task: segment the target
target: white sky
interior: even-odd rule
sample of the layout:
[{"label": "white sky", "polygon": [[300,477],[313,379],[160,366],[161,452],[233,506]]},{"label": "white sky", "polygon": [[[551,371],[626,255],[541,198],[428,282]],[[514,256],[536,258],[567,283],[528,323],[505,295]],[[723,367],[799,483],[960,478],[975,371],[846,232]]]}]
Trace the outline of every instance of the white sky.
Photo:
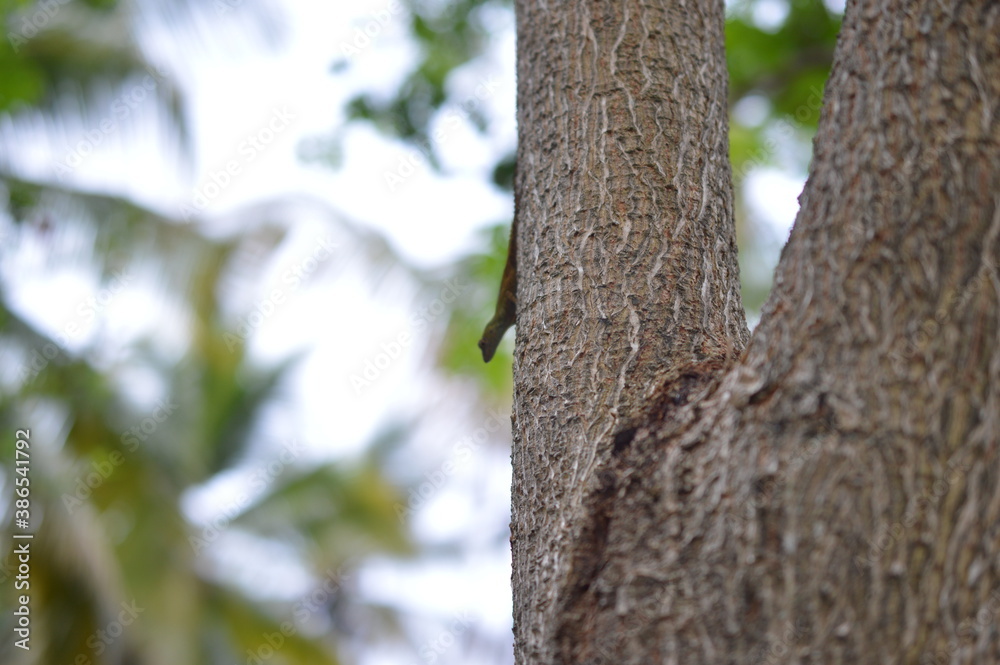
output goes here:
[{"label": "white sky", "polygon": [[[413,152],[361,125],[346,134],[343,168],[335,172],[324,166],[304,164],[296,151],[305,140],[329,135],[337,126],[344,101],[361,88],[374,86],[392,90],[411,55],[404,15],[387,12],[390,3],[283,3],[287,34],[281,52],[204,58],[190,62],[191,97],[199,169],[190,189],[200,190],[231,159],[243,163],[239,146],[267,125],[277,108],[295,118],[211,203],[208,213],[225,213],[255,200],[301,191],[325,200],[354,220],[367,222],[385,232],[400,252],[421,265],[445,264],[468,251],[474,230],[510,216],[511,205],[506,196],[485,185],[482,176],[500,154],[514,146],[513,34],[509,25],[502,52],[465,78],[493,76],[501,82],[494,97],[483,102],[497,114],[509,114],[507,135],[485,140],[460,127],[441,148],[447,164],[459,173],[446,179],[419,165],[400,187],[390,192],[384,177]],[[415,409],[427,401],[412,385],[428,387],[417,356],[407,352],[359,396],[346,378],[406,328],[410,313],[406,304],[373,300],[361,276],[348,273],[304,288],[255,334],[251,347],[260,357],[275,358],[298,346],[316,349],[300,370],[290,411],[276,417],[270,428],[279,431],[294,423],[306,441],[329,440],[332,404],[340,437],[338,455],[358,451],[380,422],[397,412]],[[475,617],[477,628],[503,642],[510,630],[509,552],[495,547],[472,547],[458,560],[429,561],[403,566],[390,562],[374,563],[362,578],[362,590],[374,600],[400,606],[406,615],[436,617],[443,621],[463,609]],[[509,465],[506,452],[477,455],[472,464],[458,471],[416,516],[413,527],[428,542],[475,532],[482,523],[506,524],[509,501]],[[331,74],[329,65],[343,57],[343,44],[357,45],[355,29],[368,26],[379,11],[378,32],[341,75]],[[366,655],[370,662],[408,662],[403,653],[390,648]],[[435,459],[452,446],[436,444],[422,461],[433,471]],[[464,662],[463,648],[440,655],[443,662]],[[497,489],[484,503],[475,488],[486,483]],[[203,497],[214,506],[225,493],[210,491]],[[308,247],[315,235],[304,231],[301,244]],[[461,429],[461,421],[452,424],[452,435]],[[428,639],[441,629],[428,628]]]}]

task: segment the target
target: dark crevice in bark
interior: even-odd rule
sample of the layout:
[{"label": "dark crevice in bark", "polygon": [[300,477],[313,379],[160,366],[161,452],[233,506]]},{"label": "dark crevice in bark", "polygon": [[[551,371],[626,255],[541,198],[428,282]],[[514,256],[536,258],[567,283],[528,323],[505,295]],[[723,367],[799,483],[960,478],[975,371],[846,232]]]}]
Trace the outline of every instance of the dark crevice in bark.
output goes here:
[{"label": "dark crevice in bark", "polygon": [[558,615],[560,620],[556,635],[558,663],[591,663],[614,662],[615,644],[609,644],[619,632],[598,628],[598,620],[615,601],[615,588],[598,582],[603,579],[602,568],[612,564],[614,556],[607,548],[612,530],[631,529],[630,514],[622,515],[622,507],[636,505],[652,508],[657,505],[660,493],[657,476],[664,454],[687,425],[697,420],[699,403],[711,397],[733,361],[729,357],[719,357],[704,361],[688,363],[669,372],[651,397],[646,411],[612,436],[610,443],[613,453],[606,467],[594,474],[590,489],[585,493],[583,513],[588,520],[576,529],[570,556],[569,574]]}]

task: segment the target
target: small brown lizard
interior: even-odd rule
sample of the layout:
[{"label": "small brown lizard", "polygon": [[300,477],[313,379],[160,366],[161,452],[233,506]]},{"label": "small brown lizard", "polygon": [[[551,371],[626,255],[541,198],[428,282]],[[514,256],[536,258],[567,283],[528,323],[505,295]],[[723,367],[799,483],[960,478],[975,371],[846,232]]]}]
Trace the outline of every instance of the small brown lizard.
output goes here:
[{"label": "small brown lizard", "polygon": [[485,327],[483,335],[477,344],[482,352],[484,362],[489,362],[494,355],[499,344],[505,333],[511,326],[515,325],[517,304],[516,296],[517,292],[517,243],[518,207],[515,195],[515,212],[511,229],[507,258],[501,281],[495,314]]}]

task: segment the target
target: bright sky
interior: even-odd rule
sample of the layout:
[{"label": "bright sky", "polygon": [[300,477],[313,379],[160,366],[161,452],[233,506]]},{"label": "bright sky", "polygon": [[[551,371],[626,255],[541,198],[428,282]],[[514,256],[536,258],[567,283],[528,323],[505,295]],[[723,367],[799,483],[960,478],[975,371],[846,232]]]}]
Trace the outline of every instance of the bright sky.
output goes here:
[{"label": "bright sky", "polygon": [[[481,103],[493,117],[508,117],[505,134],[484,140],[463,122],[447,134],[441,153],[457,175],[443,179],[418,161],[401,185],[390,191],[385,173],[409,173],[399,167],[414,151],[360,126],[345,136],[343,167],[338,171],[301,161],[298,149],[311,139],[326,137],[339,125],[342,104],[359,89],[376,86],[390,92],[413,53],[406,40],[407,27],[392,2],[312,3],[301,1],[283,3],[286,37],[279,52],[213,53],[188,62],[198,170],[189,189],[201,192],[232,161],[241,169],[210,203],[208,213],[223,213],[266,197],[301,191],[326,201],[353,220],[367,222],[385,232],[400,252],[421,265],[442,264],[468,252],[476,228],[510,217],[509,198],[486,185],[482,176],[515,141],[512,25],[507,20],[499,53],[457,78],[463,88],[489,78],[495,91]],[[328,441],[332,425],[338,433],[338,454],[356,452],[389,415],[429,406],[422,392],[429,389],[417,355],[406,352],[359,396],[347,379],[407,327],[411,313],[405,303],[373,299],[362,275],[347,273],[303,287],[253,338],[252,347],[262,358],[278,358],[294,348],[316,349],[300,371],[290,411],[277,415],[269,427],[277,433],[294,424],[306,441]],[[468,612],[478,628],[503,643],[510,630],[509,554],[504,547],[477,545],[461,534],[481,532],[481,524],[506,525],[509,502],[509,462],[505,449],[484,449],[458,470],[414,517],[414,529],[428,543],[456,537],[467,545],[460,557],[401,566],[387,561],[370,565],[361,587],[370,598],[402,607],[406,616],[424,617],[426,642],[442,630],[427,617],[447,622],[458,612]],[[425,456],[416,465],[432,473],[463,429],[462,418],[441,430],[445,438],[423,446]],[[285,265],[293,265],[328,229],[320,222],[302,229]],[[229,477],[190,502],[196,513],[241,487],[240,481]],[[407,662],[398,650],[388,646],[364,656],[371,663]],[[345,44],[356,49],[345,72],[331,74],[331,64],[345,56]],[[253,138],[265,139],[272,122],[282,129],[251,158]],[[440,655],[442,662],[463,662],[463,649]],[[258,572],[251,560],[242,574],[251,580]],[[373,34],[368,44],[358,37],[366,27]],[[309,587],[283,589],[293,596]],[[271,285],[276,285],[281,266],[273,271]],[[442,410],[432,399],[432,413]],[[483,496],[483,485],[495,490]]]}]

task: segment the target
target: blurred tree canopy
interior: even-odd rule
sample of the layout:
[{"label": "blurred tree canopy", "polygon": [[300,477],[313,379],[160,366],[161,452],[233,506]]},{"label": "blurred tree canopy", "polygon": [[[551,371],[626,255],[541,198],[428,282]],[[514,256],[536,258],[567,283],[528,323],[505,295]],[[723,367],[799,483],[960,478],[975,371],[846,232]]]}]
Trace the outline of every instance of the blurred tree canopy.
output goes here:
[{"label": "blurred tree canopy", "polygon": [[[363,601],[356,588],[358,566],[372,555],[414,556],[417,546],[393,510],[407,490],[388,481],[384,457],[407,439],[406,425],[389,428],[353,463],[320,464],[304,460],[289,441],[264,440],[256,425],[280,392],[295,359],[265,368],[253,362],[243,344],[232,344],[231,281],[242,263],[266,260],[288,232],[289,208],[264,204],[245,210],[243,230],[220,238],[203,218],[188,224],[118,195],[88,191],[65,180],[33,178],[24,170],[19,137],[24,131],[57,133],[67,122],[95,123],[117,97],[154,73],[157,112],[180,147],[179,165],[191,151],[183,91],[137,38],[140,18],[189,36],[198,21],[242,20],[263,46],[271,38],[268,17],[279,8],[250,2],[212,3],[105,0],[0,0],[5,36],[0,43],[0,318],[0,417],[7,440],[26,423],[34,423],[31,470],[33,649],[29,654],[0,641],[0,660],[6,663],[239,663],[274,646],[264,636],[280,635],[282,655],[288,663],[337,663],[345,645],[405,633],[394,609]],[[803,173],[840,17],[820,1],[756,0],[731,4],[726,24],[730,70],[731,150],[738,194],[752,169],[780,164]],[[451,84],[455,72],[484,55],[497,14],[513,11],[510,0],[408,0],[400,4],[417,55],[391,95],[364,90],[347,103],[347,123],[369,123],[387,136],[420,148],[434,167],[443,172],[431,129],[434,118],[463,96]],[[506,251],[508,219],[482,231],[481,251],[434,272],[408,267],[378,234],[331,215],[331,224],[363,244],[375,272],[401,271],[425,292],[444,275],[459,275],[473,286],[453,307],[440,341],[430,349],[445,375],[476,382],[486,398],[500,402],[509,396],[509,339],[495,361],[483,367],[475,342],[492,310]],[[181,323],[180,343],[165,343],[149,335],[117,350],[113,334],[45,333],[9,295],[25,269],[48,271],[69,265],[91,272],[97,293],[116,292],[124,280],[145,285]],[[310,603],[260,596],[234,578],[214,553],[221,546],[275,551],[310,572]],[[213,481],[235,477],[261,477],[257,491],[238,497],[210,524],[195,523],[182,508],[188,497]],[[14,447],[0,446],[0,527],[8,543],[13,529]],[[4,558],[1,630],[12,635],[15,559]],[[492,177],[497,188],[511,189],[514,154],[498,155]],[[747,262],[759,254],[745,207],[740,204],[741,244]],[[130,612],[142,612],[118,640],[105,640],[101,631]],[[749,307],[760,306],[770,284],[747,284]],[[336,128],[327,142],[329,162],[336,165],[343,128]],[[482,133],[491,132],[490,119],[472,110],[468,120]],[[100,316],[99,309],[80,305],[80,325]],[[350,69],[350,60],[330,62],[334,77]]]},{"label": "blurred tree canopy", "polygon": [[[7,663],[223,663],[268,653],[278,639],[286,662],[338,663],[338,642],[358,631],[394,634],[398,630],[390,608],[358,604],[355,566],[371,554],[407,555],[414,548],[394,509],[402,493],[382,475],[378,449],[348,465],[308,463],[295,441],[262,441],[256,426],[264,410],[279,396],[291,362],[263,368],[249,359],[245,343],[232,344],[233,326],[224,304],[234,269],[249,258],[266,258],[286,233],[282,215],[265,206],[246,212],[245,232],[221,239],[205,233],[204,219],[189,225],[119,196],[89,192],[62,181],[35,180],[21,174],[17,138],[26,127],[56,133],[74,114],[92,122],[153,74],[157,104],[179,144],[188,149],[183,93],[144,53],[132,21],[152,15],[179,30],[197,6],[177,1],[168,7],[129,2],[3,3],[6,38],[0,44],[0,108],[6,116],[0,177],[3,276],[0,286],[1,372],[0,419],[9,435],[32,422],[31,493],[33,630],[30,653],[15,648],[11,640],[0,641],[0,660]],[[178,351],[154,339],[139,339],[123,352],[112,352],[113,338],[80,332],[101,312],[102,297],[140,283],[175,311],[184,341]],[[82,302],[58,336],[43,332],[8,295],[13,281],[30,268],[48,271],[74,264],[96,275],[98,300]],[[267,550],[281,543],[288,557],[311,571],[309,602],[296,604],[251,593],[213,553],[228,541]],[[192,523],[181,508],[186,493],[215,479],[235,475],[249,479],[249,488],[207,524]],[[1,446],[4,542],[11,542],[13,520],[14,446]],[[4,553],[2,631],[13,636],[16,559]],[[137,383],[151,385],[147,399],[135,398]],[[25,264],[25,256],[41,252],[40,258]]]}]

